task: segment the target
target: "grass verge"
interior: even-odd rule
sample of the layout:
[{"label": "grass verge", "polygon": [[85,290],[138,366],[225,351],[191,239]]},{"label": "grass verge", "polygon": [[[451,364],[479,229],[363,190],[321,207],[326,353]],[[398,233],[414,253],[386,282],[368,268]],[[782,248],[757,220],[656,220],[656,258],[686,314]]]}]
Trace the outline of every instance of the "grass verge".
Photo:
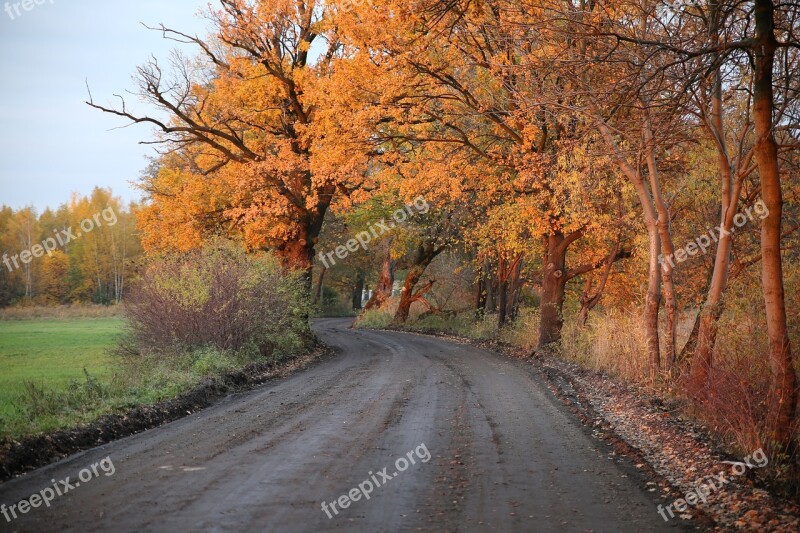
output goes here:
[{"label": "grass verge", "polygon": [[[274,379],[284,378],[307,367],[332,353],[331,349],[322,345],[317,345],[304,354],[289,358],[274,358],[268,361],[252,362],[240,368],[225,371],[226,365],[211,364],[215,370],[202,371],[207,376],[195,382],[188,376],[180,384],[173,384],[168,371],[150,373],[150,384],[146,378],[143,388],[148,394],[136,396],[134,404],[124,408],[125,398],[114,398],[110,389],[98,382],[83,386],[86,397],[80,398],[83,403],[97,402],[96,415],[90,422],[71,428],[16,439],[8,438],[0,439],[0,482],[20,474],[40,467],[79,451],[92,448],[178,419],[210,406],[231,393],[243,391]],[[202,367],[209,363],[201,356],[194,359],[192,364]],[[75,393],[68,391],[57,395],[62,401]],[[160,401],[148,403],[160,397]]]}]

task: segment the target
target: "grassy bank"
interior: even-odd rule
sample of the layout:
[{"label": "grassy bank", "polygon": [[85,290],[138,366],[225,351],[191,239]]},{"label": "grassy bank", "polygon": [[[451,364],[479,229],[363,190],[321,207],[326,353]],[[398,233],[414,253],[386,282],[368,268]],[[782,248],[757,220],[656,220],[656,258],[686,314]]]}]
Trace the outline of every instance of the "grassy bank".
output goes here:
[{"label": "grassy bank", "polygon": [[[17,316],[11,320],[0,320],[0,442],[9,438],[16,439],[44,432],[74,427],[91,421],[104,414],[122,413],[133,407],[152,404],[175,397],[195,386],[207,377],[215,377],[265,359],[208,348],[196,349],[169,357],[155,355],[124,359],[111,353],[124,331],[125,320],[121,318],[21,318]],[[276,361],[295,355],[293,351],[283,351],[269,359]],[[52,316],[61,316],[56,309]]]}]

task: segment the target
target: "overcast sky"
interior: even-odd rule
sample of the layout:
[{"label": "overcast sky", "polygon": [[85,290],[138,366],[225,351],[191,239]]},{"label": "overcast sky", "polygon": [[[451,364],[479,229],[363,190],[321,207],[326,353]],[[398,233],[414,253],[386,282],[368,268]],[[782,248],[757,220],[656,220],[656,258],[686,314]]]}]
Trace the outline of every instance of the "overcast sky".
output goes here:
[{"label": "overcast sky", "polygon": [[[154,154],[153,148],[136,143],[151,138],[153,130],[147,124],[112,130],[126,122],[90,108],[83,103],[87,98],[86,83],[87,79],[96,102],[106,104],[113,102],[113,95],[136,88],[131,78],[137,66],[145,62],[151,54],[165,62],[176,43],[162,39],[159,33],[143,28],[142,22],[152,26],[161,23],[200,35],[207,34],[208,22],[196,14],[207,5],[208,0],[138,0],[134,1],[82,0],[45,0],[28,11],[19,6],[20,16],[13,7],[20,0],[0,1],[0,93],[0,203],[16,208],[32,204],[40,211],[47,206],[56,207],[68,200],[71,192],[88,194],[94,186],[109,187],[126,201],[140,197],[131,186],[147,163],[146,156]],[[132,96],[129,103],[141,110],[146,108]]]}]

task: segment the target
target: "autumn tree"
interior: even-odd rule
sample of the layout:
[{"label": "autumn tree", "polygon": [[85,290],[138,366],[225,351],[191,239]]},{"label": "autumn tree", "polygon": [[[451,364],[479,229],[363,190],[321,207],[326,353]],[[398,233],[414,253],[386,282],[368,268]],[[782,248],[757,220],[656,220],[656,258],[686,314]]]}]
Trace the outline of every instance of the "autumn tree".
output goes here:
[{"label": "autumn tree", "polygon": [[478,4],[424,2],[411,8],[380,1],[369,9],[354,9],[340,17],[343,41],[356,52],[340,68],[359,73],[360,87],[351,87],[351,93],[361,95],[357,122],[372,122],[370,138],[388,166],[398,167],[411,186],[430,191],[446,189],[448,194],[487,205],[504,196],[535,196],[536,216],[548,230],[543,244],[546,267],[542,273],[542,347],[559,341],[565,285],[562,275],[571,271],[565,262],[570,245],[586,235],[585,223],[564,212],[562,203],[569,195],[557,171],[559,154],[583,134],[578,125],[555,106],[540,105],[542,91],[558,89],[558,77],[530,66],[549,59],[552,50],[530,25],[521,24],[542,10],[527,11],[510,2],[490,2]]},{"label": "autumn tree", "polygon": [[[285,265],[310,271],[316,242],[327,210],[336,194],[347,194],[366,178],[351,156],[349,165],[334,166],[321,146],[325,144],[326,127],[317,120],[319,114],[317,84],[329,74],[340,47],[334,30],[327,22],[326,6],[322,2],[285,0],[273,1],[221,0],[221,8],[207,13],[214,26],[214,33],[206,40],[163,26],[159,27],[165,38],[195,46],[201,55],[196,62],[174,53],[169,76],[155,59],[138,68],[139,94],[169,116],[169,121],[134,112],[123,99],[117,107],[102,106],[90,98],[88,105],[136,123],[152,124],[160,134],[153,142],[177,153],[186,163],[169,165],[157,181],[171,182],[172,187],[186,189],[193,180],[214,182],[205,191],[224,190],[224,200],[212,203],[222,210],[223,219],[244,232],[250,247],[274,249]],[[162,214],[178,204],[154,182],[151,201]]]}]

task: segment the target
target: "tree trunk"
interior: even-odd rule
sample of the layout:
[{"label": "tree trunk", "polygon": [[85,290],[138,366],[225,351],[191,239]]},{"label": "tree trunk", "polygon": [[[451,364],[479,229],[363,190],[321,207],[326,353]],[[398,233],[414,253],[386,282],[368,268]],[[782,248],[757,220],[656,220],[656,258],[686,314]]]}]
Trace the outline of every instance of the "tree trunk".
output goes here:
[{"label": "tree trunk", "polygon": [[485,289],[486,293],[485,302],[485,313],[490,314],[496,311],[497,292],[496,277],[489,260],[487,259],[484,264],[485,280]]},{"label": "tree trunk", "polygon": [[394,275],[395,263],[391,256],[391,239],[385,239],[382,246],[383,257],[380,277],[376,287],[371,297],[365,306],[365,310],[377,309],[381,308],[392,295],[394,283]]},{"label": "tree trunk", "polygon": [[502,280],[499,284],[499,291],[498,314],[498,327],[502,327],[506,324],[507,312],[508,284],[508,280]]},{"label": "tree trunk", "polygon": [[655,150],[655,142],[652,125],[648,114],[649,110],[647,101],[642,98],[642,102],[645,107],[645,119],[643,125],[643,136],[646,147],[646,158],[652,196],[657,215],[656,224],[660,242],[660,257],[671,259],[661,261],[661,280],[663,293],[665,316],[664,355],[667,372],[672,373],[676,360],[676,342],[677,324],[676,315],[677,305],[673,279],[674,264],[671,260],[674,256],[674,249],[671,237],[671,217],[661,192],[660,175],[657,165]]},{"label": "tree trunk", "polygon": [[698,317],[697,344],[693,354],[689,385],[690,394],[696,398],[704,396],[713,359],[713,353],[716,341],[719,321],[724,309],[723,296],[727,286],[732,245],[730,231],[733,225],[733,213],[735,208],[732,204],[729,208],[731,214],[723,213],[723,229],[720,236],[710,283],[705,301]]},{"label": "tree trunk", "polygon": [[310,274],[314,255],[314,246],[309,237],[307,230],[303,230],[301,236],[295,238],[281,243],[273,250],[280,260],[283,267],[289,269],[297,269],[302,270]]},{"label": "tree trunk", "polygon": [[591,295],[592,281],[592,275],[587,275],[581,297],[581,306],[578,315],[578,324],[581,328],[585,328],[588,320],[588,316],[590,309],[594,307],[593,301],[595,297]]},{"label": "tree trunk", "polygon": [[787,329],[781,254],[781,229],[783,204],[778,161],[778,150],[773,131],[773,112],[774,108],[773,77],[774,56],[777,45],[774,29],[774,7],[771,0],[755,0],[755,24],[756,32],[753,112],[757,142],[755,155],[760,177],[762,198],[768,210],[768,215],[762,221],[761,234],[762,284],[766,311],[771,379],[767,405],[767,424],[771,438],[779,451],[788,451],[794,440],[793,434],[797,399],[797,380],[793,366],[791,347]]},{"label": "tree trunk", "polygon": [[409,317],[411,305],[417,300],[419,295],[414,293],[414,288],[424,273],[426,267],[418,266],[414,266],[409,271],[405,279],[397,310],[393,319],[393,323],[398,324],[405,323]]},{"label": "tree trunk", "polygon": [[514,321],[518,316],[520,294],[522,286],[521,275],[523,266],[523,262],[521,259],[517,261],[512,274],[510,288],[511,297],[509,298],[508,305],[507,316],[508,320]]},{"label": "tree trunk", "polygon": [[[566,266],[566,257],[569,246],[583,236],[585,227],[566,234],[556,231],[543,238],[543,242],[545,250],[540,311],[541,315],[539,341],[536,350],[546,352],[554,345],[561,341],[561,332],[563,325],[563,308],[566,284],[575,277],[585,274],[603,266],[605,261],[584,264],[568,270]],[[611,262],[630,256],[630,252],[615,251]]]},{"label": "tree trunk", "polygon": [[622,252],[622,243],[618,242],[605,261],[604,267],[599,284],[594,295],[590,295],[591,287],[591,276],[587,275],[586,285],[581,297],[581,306],[578,317],[578,323],[582,328],[586,326],[589,312],[598,304],[602,297],[614,263]]},{"label": "tree trunk", "polygon": [[352,307],[354,310],[358,310],[362,309],[362,304],[365,276],[364,272],[359,270],[356,279],[352,295]]},{"label": "tree trunk", "polygon": [[[671,257],[661,257],[662,247],[658,224],[658,218],[647,185],[644,181],[638,166],[634,168],[626,159],[615,140],[612,131],[595,109],[595,113],[598,118],[598,126],[608,145],[612,150],[615,160],[622,171],[634,186],[643,212],[643,221],[648,233],[649,247],[648,283],[643,314],[643,322],[645,333],[646,350],[650,364],[650,378],[654,381],[661,368],[659,329],[659,314],[661,298],[661,262],[672,260]],[[658,185],[657,179],[654,184]]]},{"label": "tree trunk", "polygon": [[540,322],[540,333],[537,351],[546,350],[561,341],[561,331],[563,324],[563,305],[565,297],[566,275],[565,265],[567,249],[563,233],[556,232],[544,238],[546,249],[542,281],[542,288],[540,310],[541,315]]},{"label": "tree trunk", "polygon": [[654,381],[661,368],[659,329],[659,316],[661,297],[661,269],[659,263],[659,254],[661,249],[660,238],[656,225],[653,221],[647,225],[649,244],[648,285],[645,300],[643,319],[645,331],[645,339],[647,355],[650,362],[650,379]]},{"label": "tree trunk", "polygon": [[423,275],[426,269],[430,264],[444,249],[443,247],[437,247],[432,243],[427,243],[418,247],[413,259],[412,264],[405,279],[397,310],[393,319],[393,324],[400,324],[405,323],[409,316],[411,306],[414,302],[423,298],[424,294],[428,292],[433,286],[433,281],[430,282],[416,292],[414,292],[415,287]]},{"label": "tree trunk", "polygon": [[[692,345],[692,335],[686,345],[693,351],[689,387],[690,394],[696,398],[702,398],[705,394],[716,342],[719,321],[724,309],[723,296],[728,284],[732,247],[732,231],[735,213],[738,208],[742,180],[738,173],[736,184],[733,179],[733,172],[727,150],[723,116],[722,79],[720,67],[716,66],[713,77],[711,120],[706,123],[712,139],[715,141],[721,186],[721,199],[720,228],[713,268],[706,292],[706,299],[696,321],[696,346]],[[720,5],[715,2],[710,5],[710,34],[713,45],[719,42],[720,21]],[[717,65],[718,54],[713,54],[713,64]]]},{"label": "tree trunk", "polygon": [[480,268],[478,272],[476,285],[475,290],[475,310],[477,314],[484,308],[486,300],[486,292],[485,288],[486,278],[485,272],[483,268]]},{"label": "tree trunk", "polygon": [[[679,355],[678,359],[681,364],[687,361],[691,361],[696,352],[700,328],[700,325],[702,313],[702,306],[697,314],[690,334]],[[708,272],[706,283],[701,294],[708,294],[710,287],[714,270],[713,266]]]},{"label": "tree trunk", "polygon": [[323,266],[320,271],[317,282],[317,285],[314,291],[314,295],[312,303],[317,306],[322,300],[323,284],[325,275],[328,269]]},{"label": "tree trunk", "polygon": [[303,279],[307,295],[311,298],[312,282],[312,273],[315,246],[318,241],[330,199],[319,201],[314,210],[306,212],[293,237],[281,243],[273,249],[284,268],[303,271]]}]

